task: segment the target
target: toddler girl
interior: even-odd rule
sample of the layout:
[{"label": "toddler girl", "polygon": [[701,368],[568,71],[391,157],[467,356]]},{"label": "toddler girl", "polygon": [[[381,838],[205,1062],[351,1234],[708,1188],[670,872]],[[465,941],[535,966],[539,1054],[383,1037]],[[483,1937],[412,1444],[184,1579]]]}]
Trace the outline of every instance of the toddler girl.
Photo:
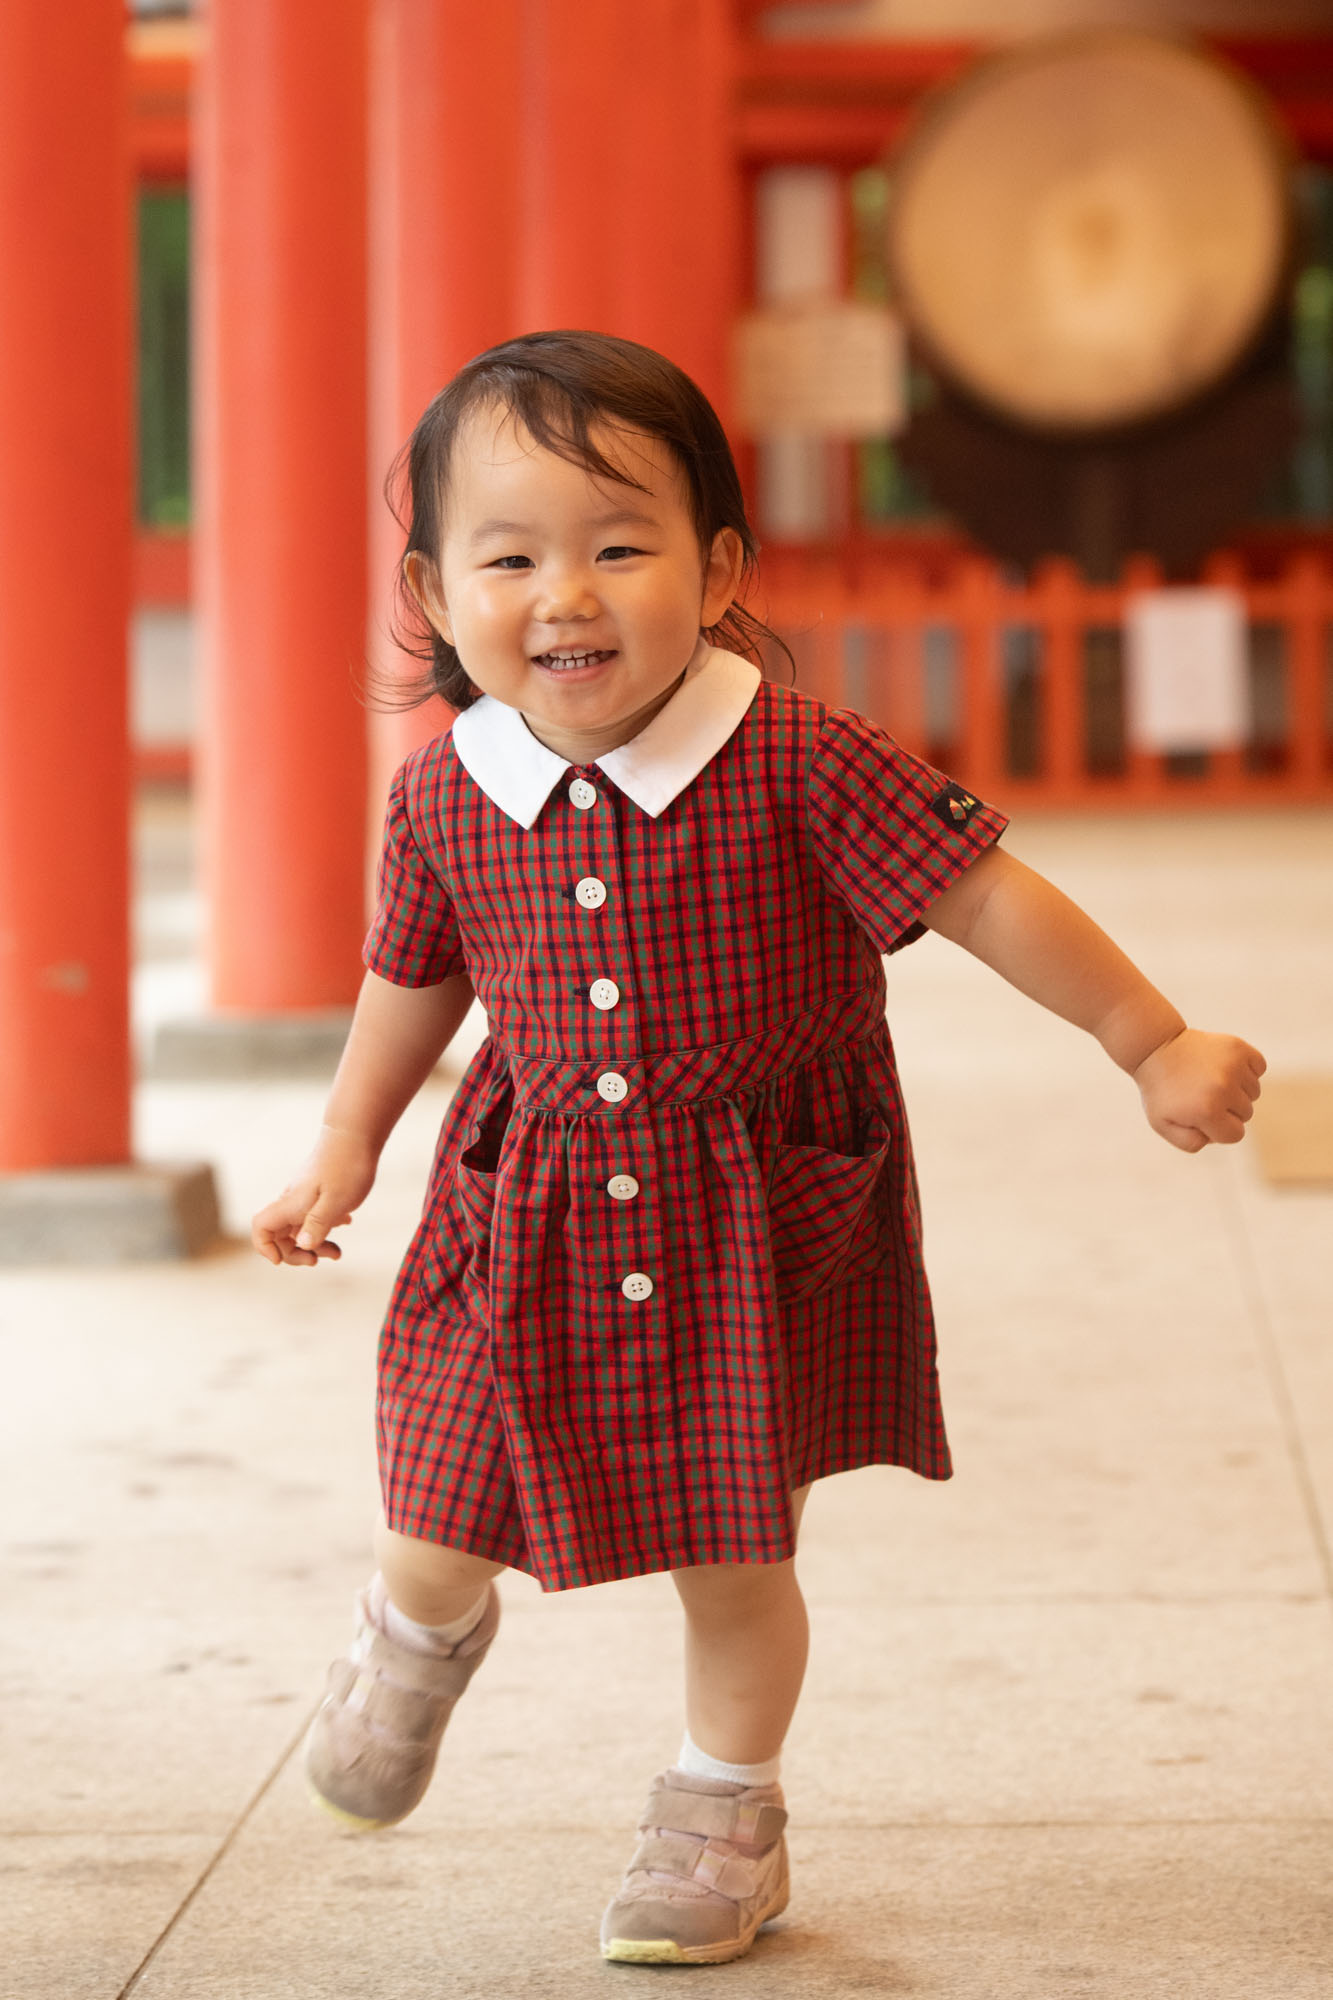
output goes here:
[{"label": "toddler girl", "polygon": [[370,1189],[385,1138],[478,997],[490,1031],[449,1105],[419,1226],[394,1289],[379,1351],[378,1426],[384,1512],[355,1642],[332,1674],[306,1753],[315,1794],[354,1825],[380,1828],[405,1816],[424,1794],[448,1714],[492,1643],[500,1616],[494,1578],[516,1566],[552,1590],[669,1569],[686,1616],[685,1736],[677,1762],[654,1779],[625,1878],[602,1920],[602,1953],[616,1961],[712,1963],[739,1957],[789,1896],[778,1757],[802,1682],[808,1629],[793,1564],[801,1506],[812,1480],[874,1462],[949,1476],[910,1146],[885,1013],[882,957],[932,929],[961,945],[1042,1004],[1090,1031],[1138,1085],[1151,1126],[1185,1151],[1242,1137],[1265,1063],[1244,1041],[1194,1030],[1065,896],[996,846],[1005,817],[900,748],[871,722],[762,679],[755,660],[766,631],[738,603],[756,559],[735,470],[718,418],[687,376],[650,350],[599,334],[550,331],[511,341],[471,361],[426,410],[408,446],[411,516],[403,580],[429,627],[434,686],[459,713],[452,729],[409,756],[393,783],[365,985],[317,1144],[290,1187],[254,1219],[254,1245],[273,1263],[314,1266]]}]

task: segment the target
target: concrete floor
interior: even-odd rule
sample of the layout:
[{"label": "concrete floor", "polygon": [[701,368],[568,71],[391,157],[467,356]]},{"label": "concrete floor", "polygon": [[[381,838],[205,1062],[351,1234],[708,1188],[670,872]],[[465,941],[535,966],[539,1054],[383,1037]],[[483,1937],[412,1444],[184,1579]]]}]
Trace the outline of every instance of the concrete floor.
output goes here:
[{"label": "concrete floor", "polygon": [[[811,1676],[786,1759],[795,1891],[790,1911],[738,1966],[680,1975],[693,1990],[789,2000],[874,1993],[965,2000],[1326,2000],[1333,1988],[1333,1568],[1333,1194],[1268,1191],[1249,1148],[1180,1156],[1147,1131],[1132,1087],[1079,1035],[1030,1006],[941,940],[929,939],[890,964],[893,1018],[916,1132],[958,1478],[941,1488],[880,1468],[826,1483],[811,1500],[801,1563],[815,1625]],[[294,1755],[368,1562],[373,1338],[396,1260],[412,1226],[447,1084],[432,1085],[405,1120],[338,1268],[276,1273],[238,1246],[191,1266],[0,1276],[0,1465],[4,1482],[0,1988],[26,2000],[446,1999],[495,1992],[565,1999],[678,1976],[600,1964],[594,1939],[648,1780],[678,1744],[679,1627],[670,1583],[657,1577],[544,1599],[526,1578],[505,1581],[507,1629],[455,1720],[433,1793],[404,1828],[367,1839],[345,1834],[307,1804]],[[1199,1023],[1244,1032],[1283,1070],[1333,1069],[1333,815],[1024,822],[1009,843],[1086,904]],[[140,1097],[141,1152],[214,1159],[234,1228],[278,1187],[309,1142],[318,1088],[156,1085]],[[176,821],[165,806],[146,815],[141,1017],[191,991],[192,907]]]}]

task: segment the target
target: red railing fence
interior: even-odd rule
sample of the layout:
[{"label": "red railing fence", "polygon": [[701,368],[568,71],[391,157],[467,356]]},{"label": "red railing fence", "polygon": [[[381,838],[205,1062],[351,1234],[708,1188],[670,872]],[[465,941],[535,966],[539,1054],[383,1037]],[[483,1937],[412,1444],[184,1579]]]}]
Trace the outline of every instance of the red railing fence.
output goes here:
[{"label": "red railing fence", "polygon": [[[1089,584],[1072,563],[1054,558],[1020,581],[985,556],[963,553],[928,565],[893,553],[849,563],[840,552],[780,550],[765,556],[764,585],[756,606],[789,645],[796,661],[796,685],[834,706],[852,706],[873,717],[909,749],[940,765],[969,787],[1009,804],[1068,808],[1333,803],[1333,566],[1324,550],[1299,550],[1270,574],[1257,574],[1232,550],[1212,557],[1198,580],[1239,592],[1247,616],[1249,712],[1247,736],[1232,749],[1155,754],[1134,747],[1127,725],[1124,621],[1134,594],[1160,587],[1161,577],[1150,558],[1135,561],[1116,584]],[[774,661],[770,671],[789,678],[785,662]]]}]

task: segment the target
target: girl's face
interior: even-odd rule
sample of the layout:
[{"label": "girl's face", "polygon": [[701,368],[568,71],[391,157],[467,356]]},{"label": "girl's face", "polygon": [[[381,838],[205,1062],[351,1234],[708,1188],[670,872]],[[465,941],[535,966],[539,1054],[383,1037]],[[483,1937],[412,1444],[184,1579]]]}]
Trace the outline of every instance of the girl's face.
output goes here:
[{"label": "girl's face", "polygon": [[444,539],[435,566],[409,555],[407,579],[436,629],[455,647],[470,679],[479,690],[521,711],[536,736],[572,763],[588,763],[638,733],[670,696],[696,647],[701,629],[720,620],[738,586],[742,555],[736,532],[722,529],[705,556],[688,509],[684,478],[665,443],[648,433],[608,426],[596,433],[595,444],[641,484],[632,487],[602,479],[537,445],[506,410],[480,409],[468,417],[455,440],[445,503]]}]

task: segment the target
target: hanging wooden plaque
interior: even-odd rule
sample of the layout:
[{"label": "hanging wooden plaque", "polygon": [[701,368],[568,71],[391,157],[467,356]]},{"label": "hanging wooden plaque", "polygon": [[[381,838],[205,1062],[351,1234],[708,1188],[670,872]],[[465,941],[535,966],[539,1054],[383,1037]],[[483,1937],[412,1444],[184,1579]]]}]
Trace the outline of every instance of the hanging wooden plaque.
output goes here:
[{"label": "hanging wooden plaque", "polygon": [[821,300],[761,309],[742,318],[736,331],[735,368],[737,419],[742,430],[752,436],[791,432],[839,439],[880,436],[900,430],[906,418],[903,336],[898,318],[883,306],[855,301]]}]

